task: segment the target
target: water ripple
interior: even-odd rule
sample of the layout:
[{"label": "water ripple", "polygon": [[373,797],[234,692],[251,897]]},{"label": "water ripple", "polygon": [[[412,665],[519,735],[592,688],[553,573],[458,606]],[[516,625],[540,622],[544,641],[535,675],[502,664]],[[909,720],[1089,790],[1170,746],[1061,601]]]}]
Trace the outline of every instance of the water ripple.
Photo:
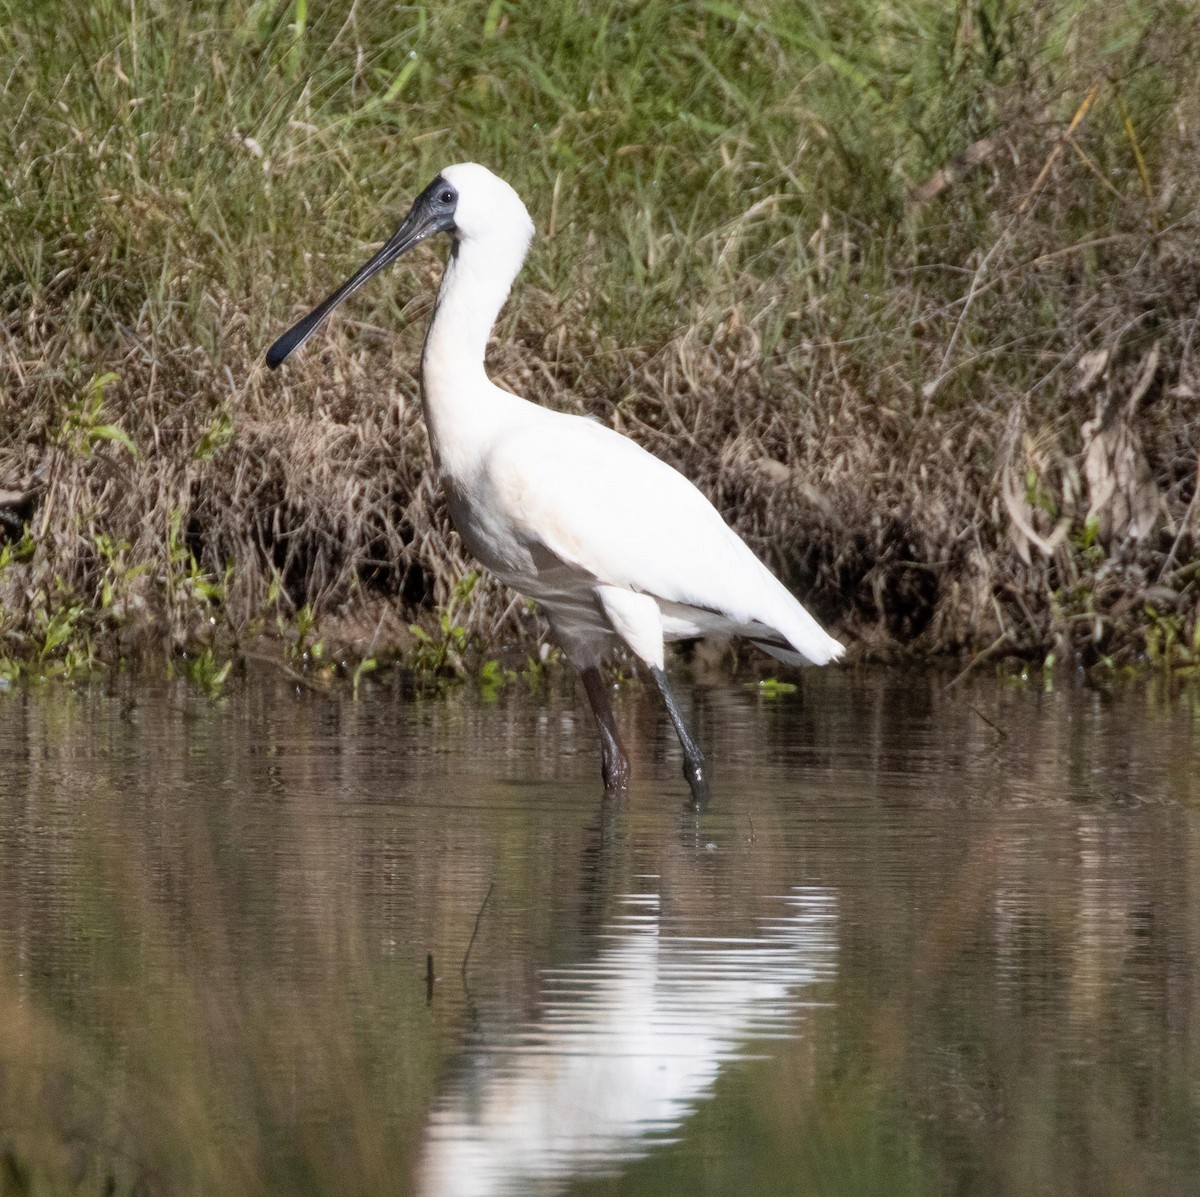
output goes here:
[{"label": "water ripple", "polygon": [[656,894],[624,895],[623,909],[599,935],[600,950],[594,959],[540,973],[538,1018],[510,1028],[481,1027],[463,1068],[446,1089],[430,1117],[420,1171],[419,1192],[454,1197],[555,1192],[573,1177],[607,1174],[665,1144],[710,1092],[723,1067],[757,1057],[754,1045],[796,1037],[813,1002],[813,987],[834,977],[837,902],[829,891],[799,887],[780,898],[781,913],[765,920],[756,936],[706,936],[673,932]]}]

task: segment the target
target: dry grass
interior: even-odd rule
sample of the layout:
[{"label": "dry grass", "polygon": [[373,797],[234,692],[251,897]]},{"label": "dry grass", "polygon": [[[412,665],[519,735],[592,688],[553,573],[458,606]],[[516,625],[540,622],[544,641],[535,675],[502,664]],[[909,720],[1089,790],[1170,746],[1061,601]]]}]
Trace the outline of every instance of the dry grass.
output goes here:
[{"label": "dry grass", "polygon": [[[11,541],[0,571],[0,621],[8,672],[206,646],[229,652],[310,613],[349,657],[407,651],[406,624],[448,603],[470,565],[451,531],[430,474],[413,369],[437,264],[427,255],[357,304],[279,378],[259,364],[268,340],[362,259],[410,192],[445,159],[484,158],[528,195],[543,236],[492,345],[495,377],[535,401],[598,415],[681,467],[826,620],[871,656],[1009,653],[1123,661],[1150,654],[1189,663],[1195,642],[1200,274],[1195,20],[1185,7],[1131,4],[1102,18],[1082,4],[973,3],[906,7],[846,2],[840,15],[761,2],[754,27],[724,11],[648,7],[574,13],[573,24],[465,2],[405,29],[371,4],[308,16],[235,2],[181,28],[162,11],[99,6],[65,58],[51,11],[8,10],[5,37],[15,64],[0,98],[13,166],[2,201],[14,248],[0,280],[8,313],[0,328],[0,488]],[[528,643],[538,626],[511,595],[484,581],[463,618],[481,644]]]}]

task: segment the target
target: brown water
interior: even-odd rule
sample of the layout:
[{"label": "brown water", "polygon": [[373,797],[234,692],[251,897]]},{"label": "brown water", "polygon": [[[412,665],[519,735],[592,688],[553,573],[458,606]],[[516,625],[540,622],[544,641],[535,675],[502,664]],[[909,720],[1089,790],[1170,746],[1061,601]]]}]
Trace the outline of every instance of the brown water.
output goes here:
[{"label": "brown water", "polygon": [[802,693],[767,699],[741,685],[685,690],[714,768],[714,802],[702,816],[690,812],[669,725],[647,689],[625,689],[618,704],[636,772],[632,797],[620,807],[600,801],[596,739],[581,695],[509,687],[492,703],[465,691],[417,702],[380,683],[355,703],[256,679],[214,705],[182,687],[44,688],[0,697],[0,1192],[260,1194],[1179,1194],[1200,1192],[1200,700],[1150,685],[1113,696],[987,680],[947,689],[944,676],[825,671],[805,674]]}]

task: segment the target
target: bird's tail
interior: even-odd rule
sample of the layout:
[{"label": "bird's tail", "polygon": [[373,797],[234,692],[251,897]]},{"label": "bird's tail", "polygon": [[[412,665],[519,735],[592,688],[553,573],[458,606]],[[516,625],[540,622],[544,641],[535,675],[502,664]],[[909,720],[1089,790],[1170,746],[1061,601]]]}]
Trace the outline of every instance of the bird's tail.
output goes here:
[{"label": "bird's tail", "polygon": [[746,636],[752,644],[783,663],[794,666],[811,664],[823,665],[840,658],[845,653],[845,646],[816,626],[820,638],[805,636],[802,648],[780,635],[762,634],[769,630],[757,627],[747,631]]},{"label": "bird's tail", "polygon": [[763,566],[763,571],[773,584],[773,600],[769,618],[755,622],[744,634],[753,643],[776,659],[791,665],[824,665],[841,657],[846,647],[826,632],[802,604]]}]

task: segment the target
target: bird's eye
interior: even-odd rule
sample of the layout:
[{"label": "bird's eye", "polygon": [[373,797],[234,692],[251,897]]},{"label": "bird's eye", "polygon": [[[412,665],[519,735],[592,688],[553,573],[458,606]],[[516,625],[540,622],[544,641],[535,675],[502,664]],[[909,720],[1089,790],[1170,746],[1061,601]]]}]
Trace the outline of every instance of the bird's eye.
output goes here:
[{"label": "bird's eye", "polygon": [[454,201],[454,193],[450,189],[446,189],[441,193],[440,198],[441,202],[448,204]]}]

